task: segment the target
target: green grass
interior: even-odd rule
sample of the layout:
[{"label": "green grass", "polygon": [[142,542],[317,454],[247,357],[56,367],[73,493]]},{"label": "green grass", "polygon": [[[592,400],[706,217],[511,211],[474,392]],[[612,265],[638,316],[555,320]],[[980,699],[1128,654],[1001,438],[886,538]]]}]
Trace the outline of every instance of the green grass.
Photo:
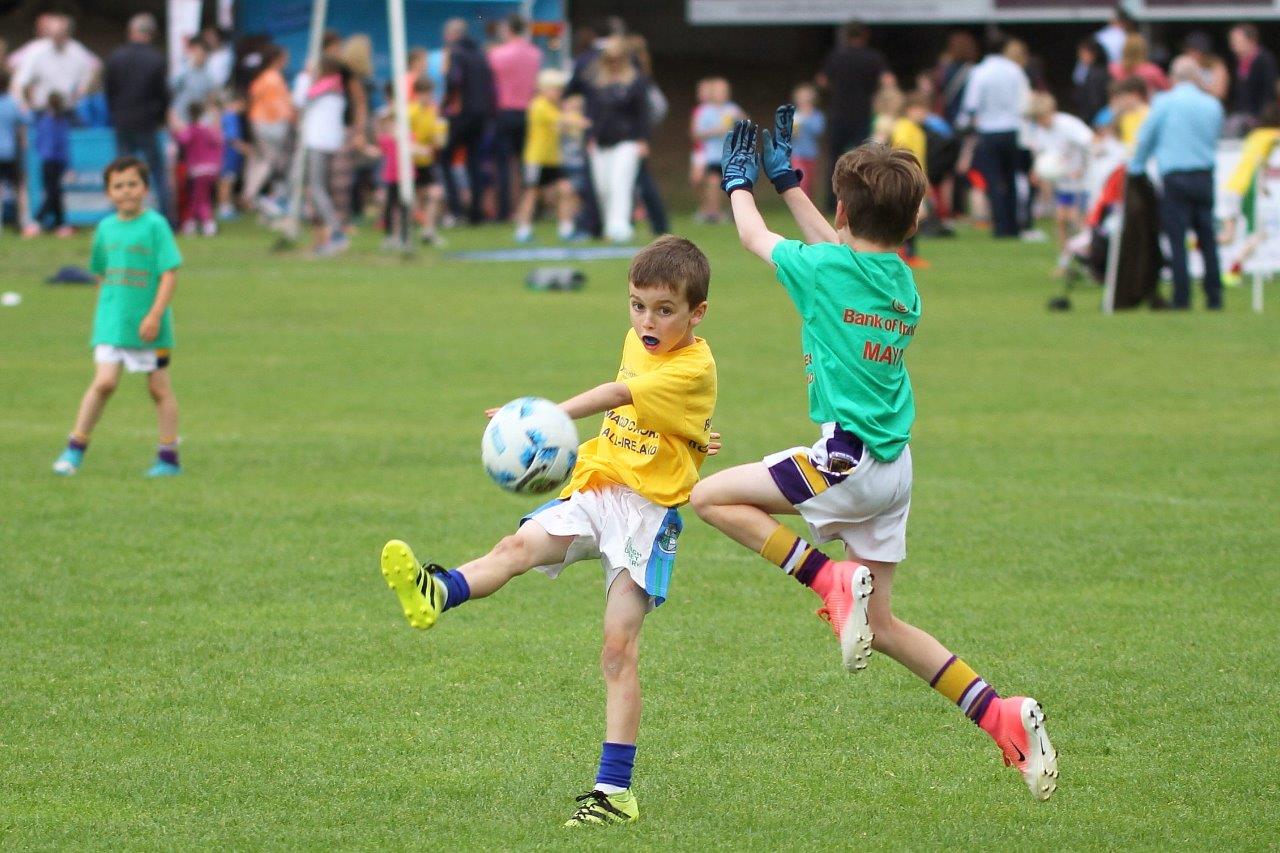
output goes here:
[{"label": "green grass", "polygon": [[[1280,452],[1280,308],[1255,317],[1235,290],[1225,313],[1099,315],[1086,297],[1067,315],[1045,312],[1051,250],[970,236],[925,244],[935,268],[919,276],[925,316],[908,358],[918,398],[910,555],[895,584],[899,615],[933,631],[1005,693],[1031,692],[1044,703],[1061,757],[1061,789],[1049,804],[1036,804],[980,731],[883,655],[861,676],[846,675],[812,596],[687,513],[671,600],[648,621],[642,663],[646,702],[636,779],[643,821],[629,830],[568,836],[558,826],[592,775],[603,728],[598,648],[602,599],[599,567],[584,563],[555,582],[527,575],[496,596],[452,613],[429,635],[409,630],[376,568],[382,542],[404,536],[430,558],[453,564],[486,549],[537,499],[505,495],[487,482],[477,461],[483,408],[531,392],[558,399],[612,376],[626,324],[625,261],[586,264],[591,282],[582,294],[532,294],[521,286],[524,264],[458,264],[428,253],[410,264],[376,253],[372,234],[335,262],[268,254],[269,238],[245,225],[215,240],[184,239],[173,374],[182,409],[184,477],[144,482],[156,428],[143,380],[126,376],[79,475],[66,481],[49,473],[89,376],[90,290],[37,284],[53,267],[85,260],[87,241],[0,242],[0,287],[26,296],[0,320],[0,848],[725,848],[1263,848],[1280,839],[1277,724],[1280,574],[1276,505]],[[796,320],[767,269],[739,249],[729,229],[681,224],[713,262],[711,309],[702,329],[719,361],[724,451],[709,471],[809,441]],[[506,242],[507,231],[451,232],[455,249]]]}]

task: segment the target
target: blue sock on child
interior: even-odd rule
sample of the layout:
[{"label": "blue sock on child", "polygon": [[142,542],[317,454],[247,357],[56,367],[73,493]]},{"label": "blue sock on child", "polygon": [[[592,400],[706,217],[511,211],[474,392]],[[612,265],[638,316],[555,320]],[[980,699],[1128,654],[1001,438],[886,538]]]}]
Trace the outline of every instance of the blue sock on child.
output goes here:
[{"label": "blue sock on child", "polygon": [[468,600],[470,596],[470,588],[464,576],[457,570],[450,570],[438,573],[433,576],[444,586],[446,594],[446,600],[442,608],[443,611],[453,608]]},{"label": "blue sock on child", "polygon": [[596,779],[596,788],[607,794],[617,793],[630,787],[637,746],[633,744],[607,742],[603,743],[599,767]]}]

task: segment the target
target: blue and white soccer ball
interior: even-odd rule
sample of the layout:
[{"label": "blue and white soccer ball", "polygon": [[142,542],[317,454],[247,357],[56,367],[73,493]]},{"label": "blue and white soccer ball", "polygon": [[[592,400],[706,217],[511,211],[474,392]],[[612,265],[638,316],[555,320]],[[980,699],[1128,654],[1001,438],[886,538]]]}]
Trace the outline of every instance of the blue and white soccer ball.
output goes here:
[{"label": "blue and white soccer ball", "polygon": [[577,458],[578,437],[575,425],[565,412],[549,400],[536,397],[523,397],[507,403],[491,419],[484,433],[482,443],[482,459],[486,472],[501,488],[520,493],[540,493],[559,488],[571,473]]}]

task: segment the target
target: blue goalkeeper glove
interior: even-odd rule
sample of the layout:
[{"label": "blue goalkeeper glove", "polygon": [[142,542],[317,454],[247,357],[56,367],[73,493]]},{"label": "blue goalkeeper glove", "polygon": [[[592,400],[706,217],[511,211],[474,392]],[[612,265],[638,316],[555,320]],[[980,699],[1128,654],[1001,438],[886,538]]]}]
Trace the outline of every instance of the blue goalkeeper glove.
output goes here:
[{"label": "blue goalkeeper glove", "polygon": [[766,174],[779,194],[789,189],[800,185],[802,172],[793,168],[791,164],[793,122],[795,106],[790,103],[777,108],[775,115],[775,123],[772,135],[768,129],[762,132],[762,160]]},{"label": "blue goalkeeper glove", "polygon": [[731,133],[726,137],[722,153],[721,166],[722,174],[721,187],[728,195],[738,189],[752,191],[759,174],[759,162],[756,148],[758,127],[750,120],[744,119],[736,123]]}]

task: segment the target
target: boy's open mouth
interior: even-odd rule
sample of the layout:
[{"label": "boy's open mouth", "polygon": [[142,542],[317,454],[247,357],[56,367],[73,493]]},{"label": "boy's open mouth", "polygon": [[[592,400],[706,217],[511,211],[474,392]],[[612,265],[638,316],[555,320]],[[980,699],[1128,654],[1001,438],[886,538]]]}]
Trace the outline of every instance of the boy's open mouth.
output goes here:
[{"label": "boy's open mouth", "polygon": [[644,335],[641,339],[643,344],[649,349],[656,348],[660,342],[657,337],[650,335]]}]

